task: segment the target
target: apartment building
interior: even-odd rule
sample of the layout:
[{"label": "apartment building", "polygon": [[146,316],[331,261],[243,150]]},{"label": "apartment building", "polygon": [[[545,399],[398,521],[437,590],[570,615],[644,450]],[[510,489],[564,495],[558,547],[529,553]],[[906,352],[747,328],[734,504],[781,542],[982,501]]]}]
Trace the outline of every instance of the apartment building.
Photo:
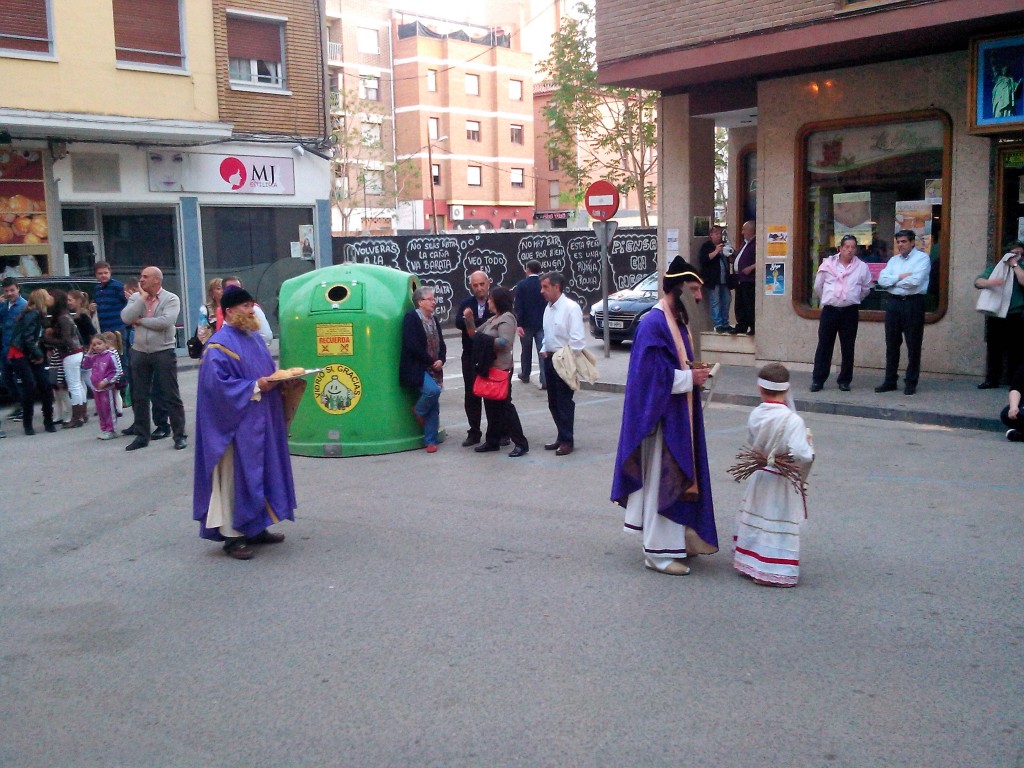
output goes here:
[{"label": "apartment building", "polygon": [[389,1],[369,0],[358,4],[329,0],[327,7],[329,97],[331,130],[336,140],[333,162],[332,229],[338,235],[358,233],[391,234],[395,233],[397,203],[410,172],[408,165],[397,163],[395,157],[394,108],[391,61],[391,10]]},{"label": "apartment building", "polygon": [[453,23],[409,12],[395,11],[392,22],[397,158],[414,162],[419,170],[406,188],[406,199],[400,202],[400,227],[406,230],[489,229],[526,228],[532,222],[534,209],[534,117],[532,103],[533,64],[531,54],[514,48],[512,29]]},{"label": "apartment building", "polygon": [[[597,9],[599,76],[604,83],[660,90],[660,233],[663,249],[670,229],[681,234],[680,249],[693,257],[703,238],[692,237],[694,218],[712,215],[713,132],[716,125],[730,127],[730,230],[735,236],[743,219],[756,219],[758,264],[757,337],[733,345],[751,360],[778,360],[809,367],[813,358],[820,307],[812,285],[817,268],[844,233],[856,235],[863,258],[876,275],[892,254],[894,229],[911,227],[932,259],[922,361],[925,371],[977,375],[984,367],[983,323],[975,308],[974,277],[1013,240],[1024,237],[1024,132],[1024,8],[1018,0],[787,0],[766,6],[743,0],[700,0],[696,2],[602,0]],[[883,292],[875,290],[861,306],[857,365],[884,367]]]},{"label": "apartment building", "polygon": [[239,274],[274,320],[278,285],[330,252],[329,175],[322,18],[319,4],[285,0],[10,0],[0,20],[0,73],[6,84],[0,121],[0,220],[27,224],[0,227],[0,263],[10,274],[91,274],[94,261],[109,260],[118,278],[135,275],[147,264],[161,267],[166,287],[184,297],[186,328],[195,323],[208,278]]}]

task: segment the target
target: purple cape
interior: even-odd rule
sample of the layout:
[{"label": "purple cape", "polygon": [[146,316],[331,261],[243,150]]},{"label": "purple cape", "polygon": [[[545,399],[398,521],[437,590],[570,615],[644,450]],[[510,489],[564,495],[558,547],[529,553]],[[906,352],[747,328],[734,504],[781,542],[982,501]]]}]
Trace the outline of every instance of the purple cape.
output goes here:
[{"label": "purple cape", "polygon": [[[641,443],[661,423],[664,441],[658,502],[659,513],[676,523],[693,528],[704,541],[714,546],[718,544],[706,448],[702,409],[699,393],[671,394],[674,372],[679,366],[678,356],[664,313],[656,308],[642,318],[635,334],[628,371],[621,428],[612,486],[611,500],[625,507],[628,495],[643,487]],[[698,501],[682,501],[681,496],[696,476],[699,495]],[[689,396],[693,400],[693,441],[691,449],[691,425],[687,402]],[[692,349],[684,332],[683,341],[687,352],[692,359]]]},{"label": "purple cape", "polygon": [[217,529],[208,529],[205,524],[211,496],[213,471],[229,445],[234,445],[234,528],[246,536],[255,536],[272,524],[284,519],[293,520],[296,505],[282,398],[278,389],[263,393],[259,401],[251,400],[256,380],[273,373],[276,366],[262,338],[225,325],[208,342],[200,365],[196,412],[193,518],[201,523],[199,536],[220,542],[224,538]]}]

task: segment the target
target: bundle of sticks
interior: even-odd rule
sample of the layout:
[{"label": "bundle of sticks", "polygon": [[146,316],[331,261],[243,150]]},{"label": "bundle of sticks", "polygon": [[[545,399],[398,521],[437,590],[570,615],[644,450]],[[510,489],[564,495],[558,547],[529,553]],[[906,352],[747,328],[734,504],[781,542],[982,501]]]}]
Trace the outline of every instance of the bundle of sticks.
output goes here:
[{"label": "bundle of sticks", "polygon": [[727,470],[736,482],[740,482],[748,478],[755,472],[766,468],[786,479],[800,495],[803,505],[805,518],[807,517],[806,486],[799,467],[789,452],[772,456],[750,447],[745,447],[738,452],[736,456],[737,462]]}]

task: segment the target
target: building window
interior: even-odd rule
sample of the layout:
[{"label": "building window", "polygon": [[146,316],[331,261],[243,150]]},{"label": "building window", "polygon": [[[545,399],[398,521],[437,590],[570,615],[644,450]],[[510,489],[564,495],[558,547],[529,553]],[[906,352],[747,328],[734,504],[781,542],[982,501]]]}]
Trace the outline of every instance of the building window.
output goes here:
[{"label": "building window", "polygon": [[560,160],[556,157],[549,157],[548,161],[548,165],[549,171],[558,171],[560,168]]},{"label": "building window", "polygon": [[437,92],[437,70],[431,69],[427,69],[426,83],[427,91],[432,92]]},{"label": "building window", "polygon": [[470,186],[482,186],[482,166],[473,166],[471,165],[467,167],[467,184]]},{"label": "building window", "polygon": [[[950,182],[950,119],[945,113],[934,110],[922,113],[865,118],[807,125],[798,134],[798,169],[796,201],[794,305],[798,313],[812,317],[820,299],[813,292],[813,282],[819,264],[835,251],[844,234],[857,237],[860,258],[866,262],[875,278],[894,253],[894,232],[909,228],[916,232],[916,247],[930,255],[932,264],[926,303],[927,318],[933,322],[944,313],[948,267],[948,206],[944,204]],[[860,306],[867,319],[881,319],[882,300],[886,292],[875,289]]]},{"label": "building window", "polygon": [[49,17],[49,0],[6,0],[5,9],[0,16],[0,50],[17,51],[41,54],[53,54],[53,42],[50,30]]},{"label": "building window", "polygon": [[380,54],[379,37],[377,29],[359,27],[357,30],[357,49],[359,53],[376,54]]},{"label": "building window", "polygon": [[382,142],[382,127],[380,124],[368,123],[362,125],[362,141],[364,145],[379,147]]},{"label": "building window", "polygon": [[513,188],[524,188],[524,169],[520,168],[512,168],[510,171],[511,184]]},{"label": "building window", "polygon": [[118,62],[153,65],[180,69],[184,67],[183,46],[181,32],[181,0],[113,0],[112,4],[116,58]]},{"label": "building window", "polygon": [[509,82],[509,99],[513,101],[523,101],[523,80],[510,79]]},{"label": "building window", "polygon": [[549,181],[549,210],[557,210],[560,206],[560,183],[557,181]]},{"label": "building window", "polygon": [[434,186],[439,186],[441,183],[441,173],[439,164],[431,164],[431,172],[432,182]]},{"label": "building window", "polygon": [[481,138],[480,135],[480,123],[477,121],[472,121],[466,120],[466,128],[467,140],[479,142]]},{"label": "building window", "polygon": [[263,86],[281,89],[285,88],[284,54],[284,25],[280,22],[259,18],[235,16],[227,16],[227,30],[230,79],[232,83]]},{"label": "building window", "polygon": [[480,93],[480,80],[478,75],[472,74],[465,74],[465,93],[469,95],[474,95],[478,96]]},{"label": "building window", "polygon": [[428,140],[437,140],[440,134],[439,123],[439,117],[428,117]]},{"label": "building window", "polygon": [[524,130],[522,125],[510,125],[510,139],[512,143],[522,145],[524,142]]},{"label": "building window", "polygon": [[381,170],[366,170],[363,174],[364,192],[368,195],[382,195],[384,192],[384,172]]},{"label": "building window", "polygon": [[359,92],[360,98],[371,101],[379,101],[379,77],[370,75],[361,75],[359,81]]}]

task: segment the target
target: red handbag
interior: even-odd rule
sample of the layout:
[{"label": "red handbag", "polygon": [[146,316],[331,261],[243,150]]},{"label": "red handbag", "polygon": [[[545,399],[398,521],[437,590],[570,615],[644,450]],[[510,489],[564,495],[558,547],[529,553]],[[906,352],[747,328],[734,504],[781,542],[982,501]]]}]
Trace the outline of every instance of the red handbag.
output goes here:
[{"label": "red handbag", "polygon": [[473,394],[488,400],[504,400],[508,398],[510,382],[510,372],[496,368],[489,368],[487,376],[477,375],[473,385]]}]

